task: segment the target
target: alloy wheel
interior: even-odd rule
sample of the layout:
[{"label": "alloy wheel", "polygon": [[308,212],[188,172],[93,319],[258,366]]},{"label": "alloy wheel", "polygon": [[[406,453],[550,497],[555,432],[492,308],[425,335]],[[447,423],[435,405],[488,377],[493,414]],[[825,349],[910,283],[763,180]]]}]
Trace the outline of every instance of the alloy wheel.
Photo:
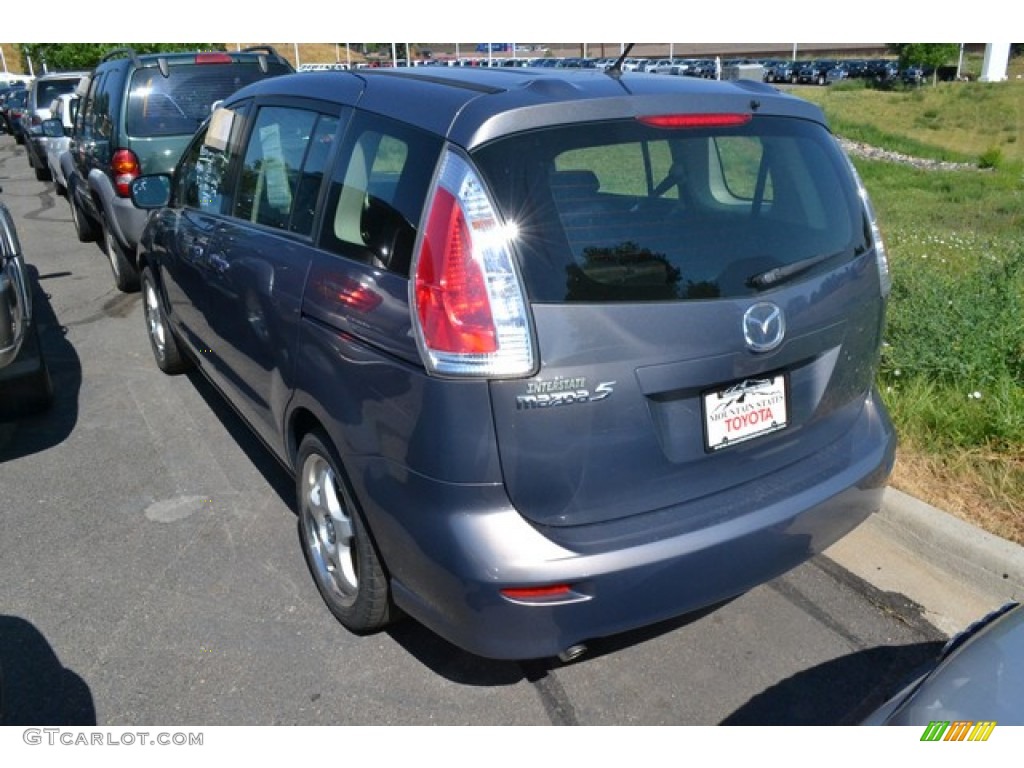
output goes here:
[{"label": "alloy wheel", "polygon": [[317,452],[309,455],[303,465],[300,504],[305,543],[317,581],[341,603],[352,603],[358,595],[359,583],[355,551],[356,543],[352,517],[339,491],[334,470],[328,461]]}]

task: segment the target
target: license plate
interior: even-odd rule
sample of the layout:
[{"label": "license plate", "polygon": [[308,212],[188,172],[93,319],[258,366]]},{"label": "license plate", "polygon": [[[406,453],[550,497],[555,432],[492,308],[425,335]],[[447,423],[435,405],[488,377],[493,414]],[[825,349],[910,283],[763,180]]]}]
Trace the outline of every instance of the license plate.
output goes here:
[{"label": "license plate", "polygon": [[746,379],[719,390],[703,394],[703,403],[705,430],[705,448],[709,451],[715,451],[786,428],[788,421],[787,398],[787,380],[782,374],[769,377]]}]

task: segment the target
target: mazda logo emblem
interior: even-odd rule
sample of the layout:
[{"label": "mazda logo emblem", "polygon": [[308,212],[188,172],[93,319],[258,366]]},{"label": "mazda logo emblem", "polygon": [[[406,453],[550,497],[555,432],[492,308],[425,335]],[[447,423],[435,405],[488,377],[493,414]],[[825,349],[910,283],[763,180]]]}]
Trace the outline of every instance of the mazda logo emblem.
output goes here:
[{"label": "mazda logo emblem", "polygon": [[744,338],[749,349],[755,352],[765,352],[773,350],[781,344],[785,335],[785,320],[781,308],[771,302],[763,302],[752,305],[743,315],[743,330]]}]

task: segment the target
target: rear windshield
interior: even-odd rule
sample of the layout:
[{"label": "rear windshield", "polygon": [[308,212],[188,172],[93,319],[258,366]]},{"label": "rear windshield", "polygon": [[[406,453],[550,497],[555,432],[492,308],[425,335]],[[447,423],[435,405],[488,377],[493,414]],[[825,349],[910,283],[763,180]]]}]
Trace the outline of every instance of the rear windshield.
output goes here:
[{"label": "rear windshield", "polygon": [[49,108],[52,102],[62,94],[68,94],[74,92],[80,80],[79,76],[73,78],[56,80],[38,81],[36,88],[36,102],[37,108]]},{"label": "rear windshield", "polygon": [[[172,64],[165,78],[156,66],[136,69],[132,76],[125,125],[128,135],[140,137],[191,135],[210,114],[213,103],[226,98],[244,86],[268,76],[262,72],[257,61],[250,62],[185,64]],[[269,75],[285,74],[290,71],[279,63],[269,62]]]},{"label": "rear windshield", "polygon": [[475,151],[474,156],[516,237],[516,247],[532,300],[541,302],[679,300],[743,296],[769,289],[782,281],[828,269],[869,249],[870,230],[846,160],[825,128],[805,120],[756,116],[741,127],[658,129],[632,119],[552,128],[507,137]]}]

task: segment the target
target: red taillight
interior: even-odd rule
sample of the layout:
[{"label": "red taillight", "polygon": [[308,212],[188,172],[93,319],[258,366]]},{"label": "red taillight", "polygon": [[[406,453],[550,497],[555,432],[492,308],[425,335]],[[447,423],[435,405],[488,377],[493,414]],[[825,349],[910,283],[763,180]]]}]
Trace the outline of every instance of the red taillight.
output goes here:
[{"label": "red taillight", "polygon": [[462,154],[447,150],[429,197],[428,209],[412,267],[411,300],[417,341],[427,368],[435,374],[458,376],[522,376],[533,372],[535,356],[528,309],[512,252],[516,232],[514,222],[502,222],[472,162]]},{"label": "red taillight", "polygon": [[747,123],[752,119],[752,115],[748,113],[700,113],[696,114],[681,114],[642,116],[637,119],[642,123],[653,127],[674,129],[683,128],[732,127],[743,125]]},{"label": "red taillight", "polygon": [[196,53],[195,60],[195,64],[224,64],[232,62],[231,56],[227,53],[221,52]]},{"label": "red taillight", "polygon": [[464,215],[454,196],[445,189],[438,189],[431,210],[416,274],[417,305],[423,336],[429,347],[436,351],[472,354],[493,352],[497,350],[495,330],[482,273],[472,257],[472,240]]},{"label": "red taillight", "polygon": [[115,190],[118,195],[125,198],[130,197],[130,183],[141,174],[141,168],[137,158],[133,152],[125,149],[115,151],[111,161],[111,166],[113,173]]}]

